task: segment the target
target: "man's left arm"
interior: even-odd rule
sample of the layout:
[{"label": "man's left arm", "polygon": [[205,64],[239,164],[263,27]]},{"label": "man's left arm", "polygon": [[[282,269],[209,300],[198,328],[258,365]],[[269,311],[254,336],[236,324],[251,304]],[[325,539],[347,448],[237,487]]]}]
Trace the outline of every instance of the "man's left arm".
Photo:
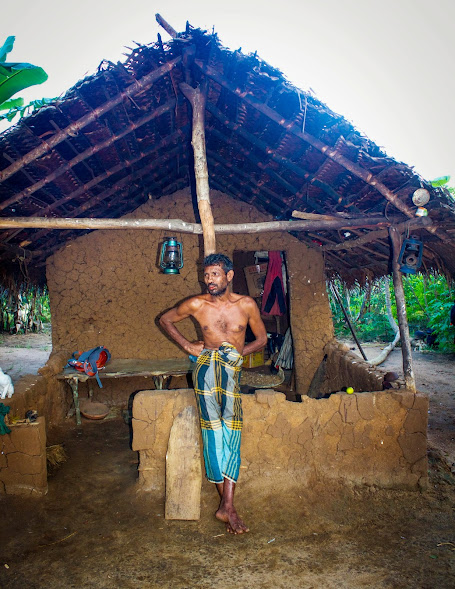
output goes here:
[{"label": "man's left arm", "polygon": [[248,319],[250,327],[256,339],[252,342],[246,344],[243,351],[244,356],[262,349],[267,345],[267,334],[265,326],[260,316],[259,308],[253,298],[248,297],[246,301],[245,308],[248,314]]}]

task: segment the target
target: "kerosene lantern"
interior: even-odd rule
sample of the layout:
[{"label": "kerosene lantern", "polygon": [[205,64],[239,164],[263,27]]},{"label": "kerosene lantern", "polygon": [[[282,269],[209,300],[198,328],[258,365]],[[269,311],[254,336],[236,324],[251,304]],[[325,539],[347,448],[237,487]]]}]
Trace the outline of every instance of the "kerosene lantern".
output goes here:
[{"label": "kerosene lantern", "polygon": [[421,266],[423,250],[423,242],[415,238],[404,239],[399,255],[398,262],[400,265],[400,272],[407,274],[416,274],[416,270]]},{"label": "kerosene lantern", "polygon": [[167,237],[162,245],[159,264],[164,274],[180,274],[179,270],[183,267],[183,251],[182,244],[173,237]]}]

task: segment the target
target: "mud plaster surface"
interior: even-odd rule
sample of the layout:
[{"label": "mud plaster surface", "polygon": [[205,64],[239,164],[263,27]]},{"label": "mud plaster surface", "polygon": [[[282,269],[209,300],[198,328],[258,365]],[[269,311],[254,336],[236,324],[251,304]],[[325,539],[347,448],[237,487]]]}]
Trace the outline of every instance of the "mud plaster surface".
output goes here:
[{"label": "mud plaster surface", "polygon": [[[348,485],[370,485],[387,488],[416,489],[427,486],[426,436],[428,401],[426,396],[405,391],[331,395],[329,399],[314,400],[304,396],[301,403],[286,402],[285,395],[271,390],[261,390],[252,395],[242,395],[244,426],[242,434],[242,480],[253,493],[255,480],[261,480],[261,485],[270,489],[270,493],[290,493],[294,487],[307,488],[315,481],[343,482]],[[165,493],[165,472],[170,431],[175,417],[186,407],[196,407],[193,390],[163,391],[139,391],[133,401],[133,449],[140,451],[139,486],[144,492],[151,492],[162,498]]]},{"label": "mud plaster surface", "polygon": [[[157,321],[162,313],[188,297],[203,292],[200,236],[176,233],[174,236],[183,243],[184,265],[179,276],[162,275],[157,266],[157,259],[162,241],[170,232],[131,230],[117,231],[96,231],[73,240],[48,260],[47,270],[53,325],[52,333],[53,353],[71,354],[75,350],[85,350],[97,345],[105,345],[117,358],[147,358],[151,359],[181,357],[184,353],[158,328]],[[217,235],[217,250],[232,256],[235,251],[278,250],[286,252],[291,298],[291,322],[293,331],[297,382],[303,392],[307,389],[313,374],[322,359],[324,344],[332,338],[333,330],[324,279],[323,260],[320,252],[309,249],[288,233]],[[142,205],[132,216],[139,218],[179,218],[195,222],[193,206],[189,190],[182,191]],[[215,222],[248,222],[270,220],[251,206],[240,203],[217,191],[211,191]],[[189,319],[179,323],[179,328],[189,340],[200,338],[193,322]],[[105,394],[127,398],[125,389],[120,391],[118,383],[108,383]]]}]

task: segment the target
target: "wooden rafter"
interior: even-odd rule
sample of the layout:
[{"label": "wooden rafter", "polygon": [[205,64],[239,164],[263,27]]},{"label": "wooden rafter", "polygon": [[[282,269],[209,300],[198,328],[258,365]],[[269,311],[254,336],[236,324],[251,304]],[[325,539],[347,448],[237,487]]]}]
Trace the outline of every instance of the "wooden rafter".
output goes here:
[{"label": "wooden rafter", "polygon": [[[169,152],[163,156],[164,160],[158,161],[158,158],[140,170],[129,174],[100,194],[91,197],[89,190],[115,174],[125,169],[125,163],[121,163],[93,179],[73,192],[61,199],[33,214],[31,217],[35,216],[48,214],[63,204],[75,199],[85,194],[88,198],[79,212],[85,212],[91,208],[91,205],[107,198],[115,193],[117,189],[121,188],[132,180],[139,178],[148,171],[151,166],[158,165],[170,157]],[[149,156],[169,146],[177,139],[183,135],[184,128],[167,137],[158,144],[146,150],[135,160],[128,162],[129,167]],[[172,156],[181,150],[179,146],[174,150],[170,150]],[[10,234],[4,238],[6,242],[17,234]],[[80,214],[73,211],[72,215]]]},{"label": "wooden rafter", "polygon": [[[208,102],[206,107],[209,112],[213,116],[227,128],[231,130],[237,135],[245,139],[255,147],[267,155],[267,158],[275,162],[286,169],[292,171],[299,177],[304,178],[304,187],[310,183],[316,186],[322,190],[332,199],[334,203],[338,203],[340,196],[334,189],[300,166],[285,157],[280,155],[263,141],[259,139],[254,135],[228,119],[224,113]],[[265,172],[285,186],[285,188],[297,197],[302,189],[292,185],[279,174],[269,169],[267,164],[256,158],[255,164]],[[254,162],[254,157],[249,151],[246,156]],[[321,207],[315,205],[311,205],[316,210]],[[216,130],[212,128],[211,133],[215,134]],[[354,206],[354,211],[359,212]]]},{"label": "wooden rafter", "polygon": [[[236,167],[232,162],[225,159],[216,152],[209,149],[207,149],[207,154],[211,162],[212,177],[219,175],[216,174],[217,168],[221,167],[221,172],[223,176],[228,177],[230,181],[238,184],[242,187],[246,187],[253,194],[259,197],[261,193],[265,195],[260,199],[267,201],[271,199],[277,203],[281,203],[279,195],[270,189],[265,185],[259,185],[254,181],[254,177]],[[242,179],[241,184],[238,180]]]},{"label": "wooden rafter", "polygon": [[[281,186],[289,192],[291,196],[295,194],[296,188],[280,175],[265,164],[260,158],[256,156],[249,150],[236,141],[228,140],[230,139],[214,128],[210,128],[210,135],[225,143],[228,148],[235,153],[239,154],[240,153],[244,156],[249,163],[258,168],[272,180],[276,181]],[[277,195],[267,187],[265,182],[262,187],[265,191],[270,190],[270,194]]]},{"label": "wooden rafter", "polygon": [[22,157],[6,168],[0,171],[0,182],[2,182],[17,172],[24,166],[37,159],[52,149],[70,135],[78,132],[83,128],[103,115],[127,98],[131,97],[145,90],[166,74],[181,61],[181,57],[176,57],[159,68],[132,83],[127,89],[102,105],[92,110],[91,112],[70,124],[64,129],[44,141],[37,147],[33,149]]},{"label": "wooden rafter", "polygon": [[[68,218],[58,218],[16,217],[10,218],[0,217],[0,228],[16,227],[29,228],[70,229],[166,229],[178,231],[185,233],[202,233],[202,225],[195,223],[190,223],[177,219],[132,219]],[[321,221],[316,220],[277,221],[253,223],[219,224],[214,225],[216,232],[225,234],[236,233],[257,233],[261,232],[325,230],[346,229],[353,227],[389,227],[393,221],[382,217],[363,217],[359,218],[326,220]]]},{"label": "wooden rafter", "polygon": [[[388,229],[382,229],[384,230],[372,231],[354,240],[347,240],[343,242],[328,246],[323,246],[320,250],[325,251],[347,250],[358,247],[371,242],[386,238],[388,237]],[[426,217],[427,218],[414,218],[397,225],[396,229],[400,232],[404,231],[409,228],[415,229],[420,228],[426,228],[431,226],[432,222],[430,218]]]},{"label": "wooden rafter", "polygon": [[[91,157],[100,151],[109,147],[116,142],[140,127],[174,108],[177,100],[173,99],[158,107],[150,113],[125,127],[124,126],[120,133],[112,135],[107,139],[94,145],[80,153],[75,157],[61,165],[55,170],[44,178],[23,190],[2,203],[0,203],[0,210],[3,210],[27,197],[70,170],[78,164]],[[122,166],[125,167],[125,162]]]},{"label": "wooden rafter", "polygon": [[[135,172],[130,174],[118,182],[112,187],[93,197],[72,211],[71,218],[74,218],[83,213],[85,213],[99,203],[109,198],[117,192],[131,185],[131,183],[147,175],[156,166],[161,167],[169,160],[173,158],[180,149],[178,146],[165,154],[156,160],[145,166]],[[44,230],[37,233],[34,237],[37,240],[44,236],[45,232]]]},{"label": "wooden rafter", "polygon": [[[292,134],[306,142],[329,158],[333,160],[350,172],[378,191],[399,210],[410,218],[415,217],[415,212],[403,202],[387,187],[375,177],[372,173],[349,160],[335,149],[325,144],[320,140],[307,132],[303,131],[296,126],[294,122],[287,120],[278,113],[269,107],[265,105],[252,95],[243,91],[220,74],[213,68],[204,64],[199,60],[195,60],[195,63],[203,73],[216,82],[233,93]],[[426,228],[433,234],[437,236],[443,241],[448,241],[455,245],[455,240],[445,231],[435,224]]]}]

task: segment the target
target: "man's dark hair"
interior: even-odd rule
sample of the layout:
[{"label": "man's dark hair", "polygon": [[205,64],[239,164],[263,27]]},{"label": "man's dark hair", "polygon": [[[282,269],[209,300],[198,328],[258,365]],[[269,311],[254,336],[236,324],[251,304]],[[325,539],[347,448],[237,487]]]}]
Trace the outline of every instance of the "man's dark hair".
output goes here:
[{"label": "man's dark hair", "polygon": [[214,253],[209,255],[205,257],[203,263],[205,268],[209,266],[218,265],[224,270],[226,274],[231,270],[233,270],[233,264],[229,257],[223,254]]}]

